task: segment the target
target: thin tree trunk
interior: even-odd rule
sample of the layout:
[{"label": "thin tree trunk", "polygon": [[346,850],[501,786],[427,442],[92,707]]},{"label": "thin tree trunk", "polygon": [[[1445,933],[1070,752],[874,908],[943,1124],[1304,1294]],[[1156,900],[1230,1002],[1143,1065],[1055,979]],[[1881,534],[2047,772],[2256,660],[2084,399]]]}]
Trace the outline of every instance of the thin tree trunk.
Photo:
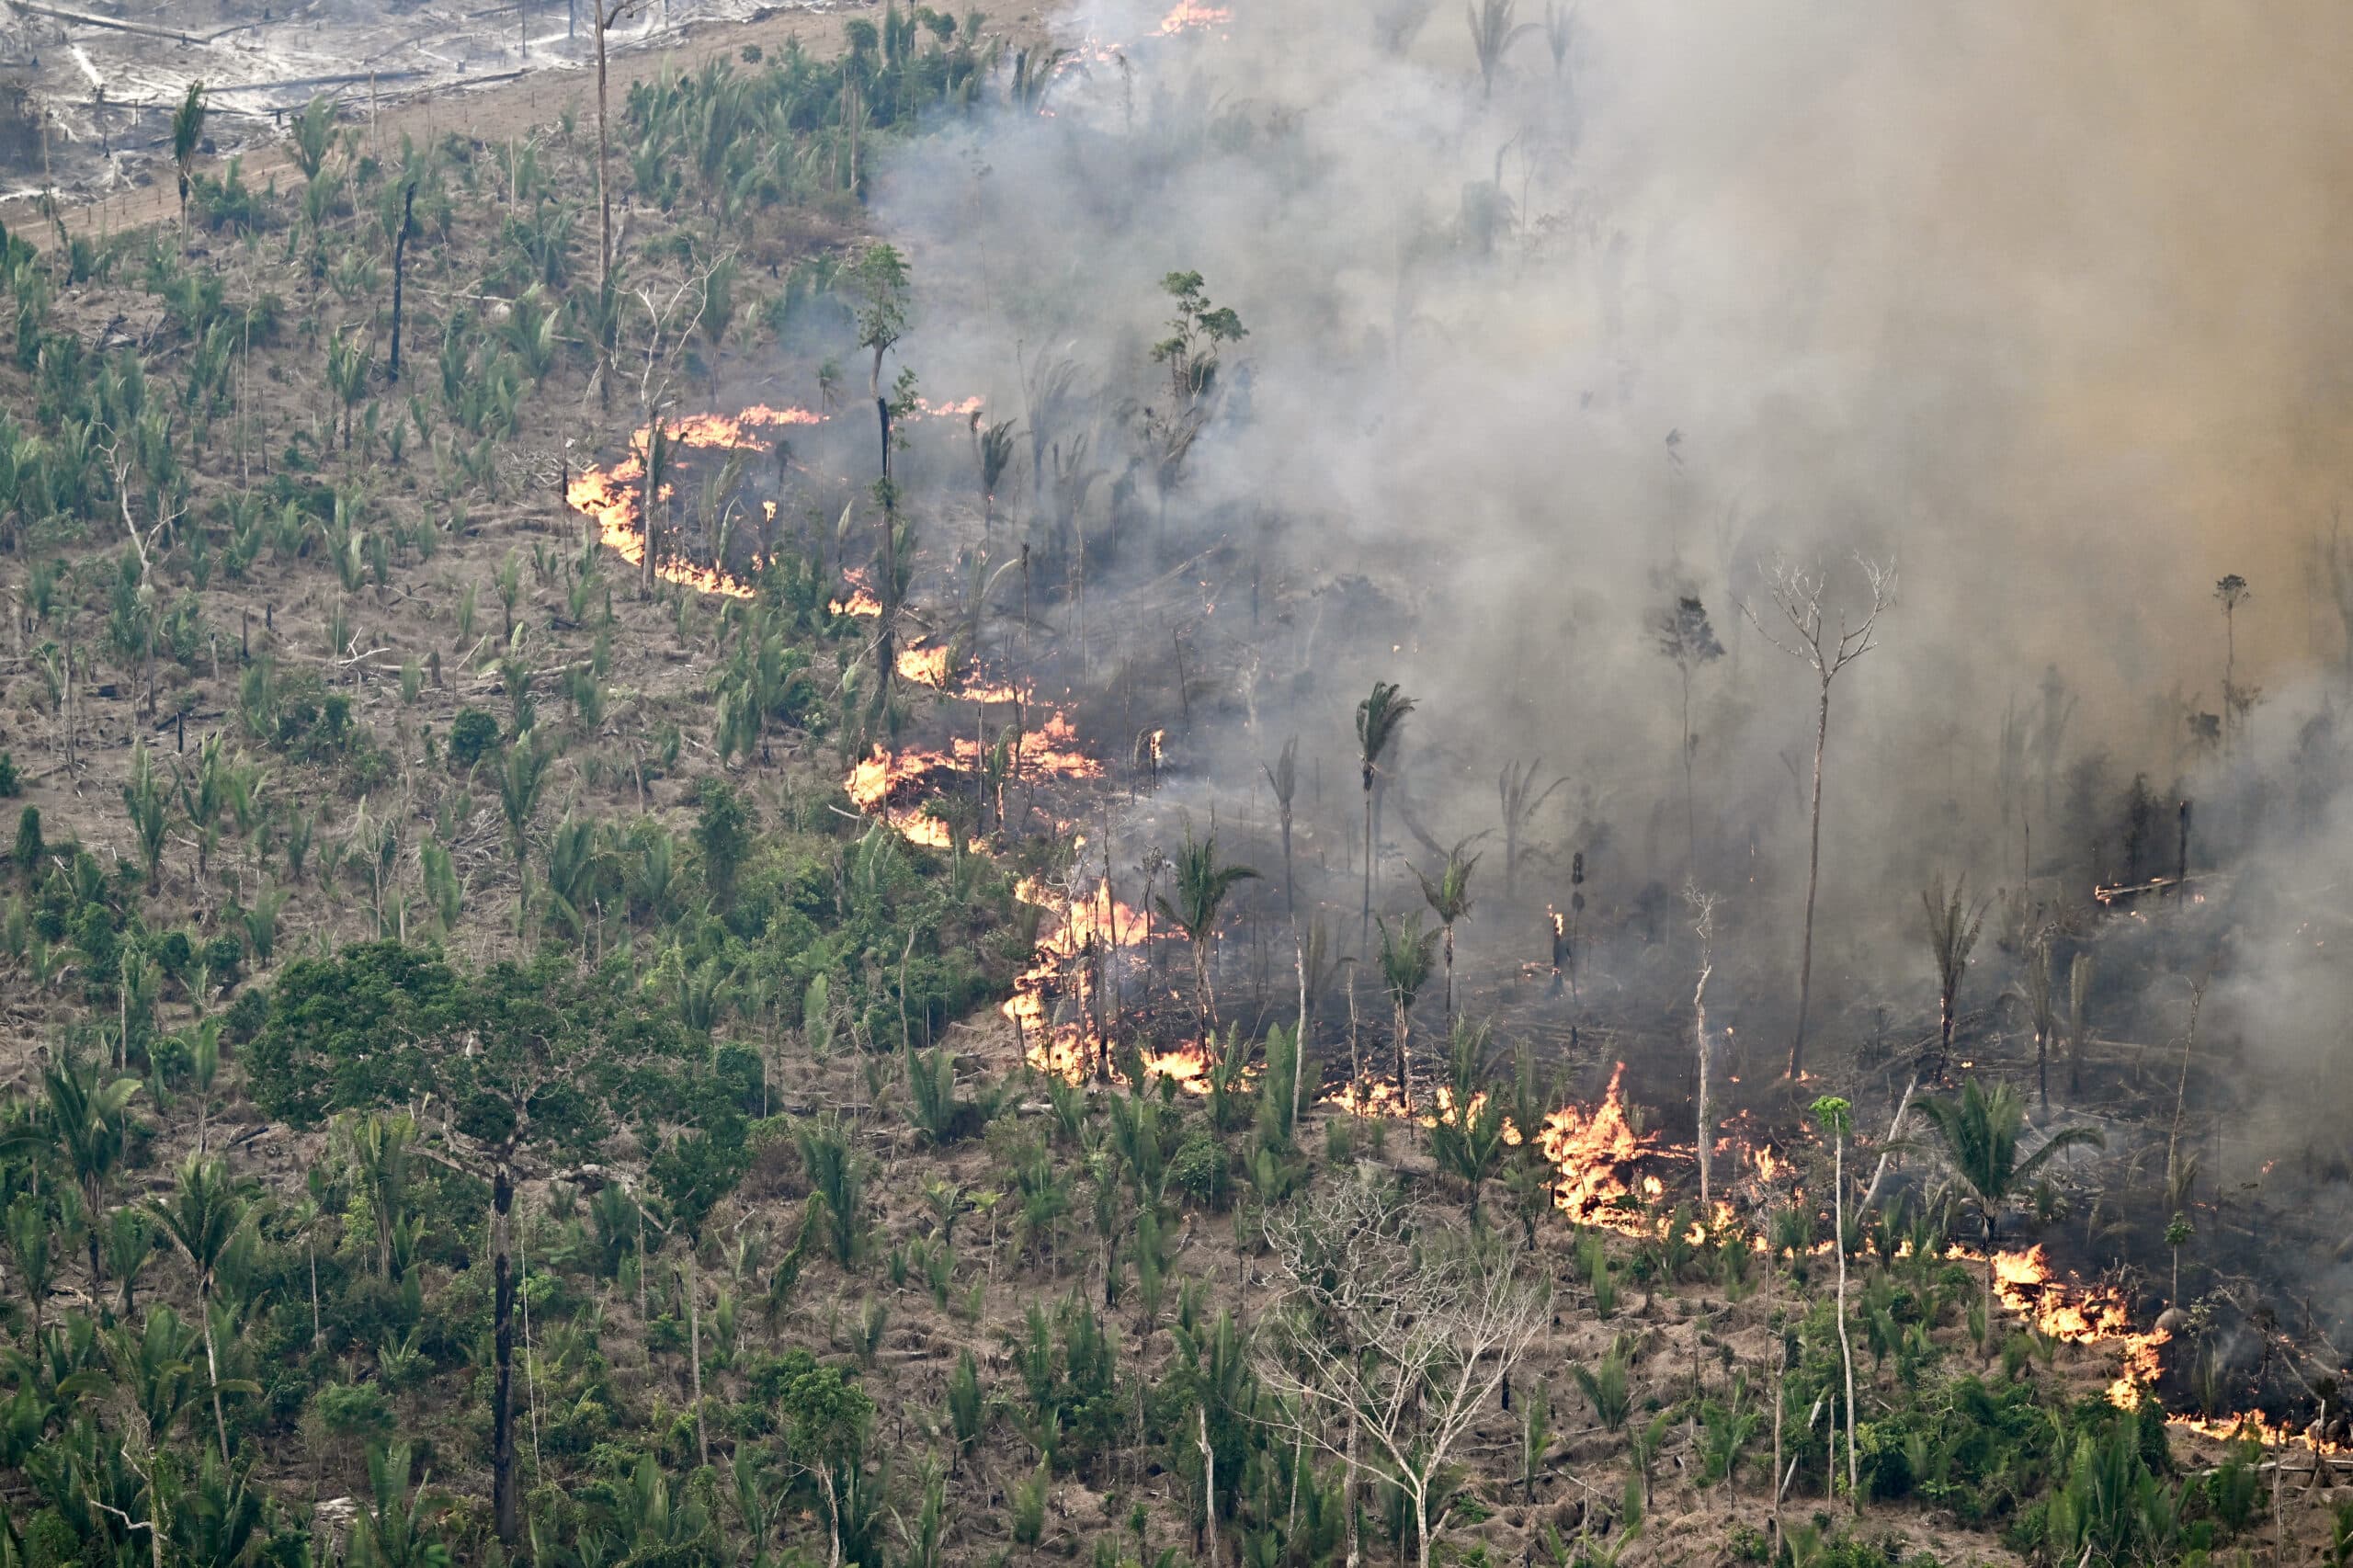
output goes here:
[{"label": "thin tree trunk", "polygon": [[1810,1000],[1811,966],[1814,917],[1819,878],[1824,762],[1830,700],[1830,681],[1825,676],[1821,684],[1813,780],[1809,877],[1803,918],[1799,1007],[1786,1075],[1793,1080],[1802,1075],[1803,1049]]},{"label": "thin tree trunk", "polygon": [[210,1311],[212,1279],[209,1269],[203,1278],[199,1293],[199,1309],[203,1316],[204,1336],[210,1389],[210,1402],[216,1424],[216,1433],[224,1469],[229,1461],[224,1419],[219,1391],[219,1379],[216,1343]]},{"label": "thin tree trunk", "polygon": [[688,1297],[690,1337],[691,1390],[695,1405],[696,1426],[700,1464],[707,1470],[710,1462],[705,1415],[699,1335],[699,1286],[695,1238],[687,1236],[685,1280]]},{"label": "thin tree trunk", "polygon": [[1695,1040],[1698,1071],[1696,1141],[1702,1223],[1711,1223],[1712,1137],[1711,1133],[1709,1032],[1705,1006],[1705,990],[1711,972],[1712,961],[1703,943],[1702,958],[1695,991]]},{"label": "thin tree trunk", "polygon": [[516,1494],[512,1398],[515,1307],[517,1290],[510,1250],[509,1227],[514,1191],[511,1167],[503,1158],[494,1169],[492,1232],[494,1304],[493,1510],[494,1530],[501,1540],[512,1546],[520,1537],[518,1501]]},{"label": "thin tree trunk", "polygon": [[[1834,1221],[1837,1230],[1834,1246],[1838,1264],[1836,1305],[1844,1376],[1847,1427],[1847,1476],[1850,1505],[1859,1516],[1861,1511],[1861,1496],[1857,1489],[1858,1463],[1855,1430],[1857,1420],[1853,1359],[1847,1315],[1847,1256],[1844,1231],[1843,1159],[1845,1134],[1841,1130],[1835,1142],[1834,1176],[1836,1200],[1834,1205]],[[1832,1471],[1836,1469],[1835,1449],[1830,1457]]]},{"label": "thin tree trunk", "polygon": [[1893,1147],[1899,1139],[1907,1114],[1919,1085],[1919,1079],[1916,1073],[1901,1098],[1874,1170],[1874,1175],[1860,1201],[1859,1208],[1867,1212],[1871,1209],[1881,1187],[1890,1161]]},{"label": "thin tree trunk", "polygon": [[1294,1082],[1292,1113],[1292,1127],[1296,1137],[1303,1109],[1306,1088],[1307,1049],[1309,1000],[1303,946],[1294,915],[1292,923],[1299,989],[1299,1009],[1294,1051]]},{"label": "thin tree trunk", "polygon": [[1357,1463],[1358,1431],[1358,1414],[1351,1405],[1344,1464],[1343,1506],[1346,1523],[1346,1568],[1358,1568],[1359,1557],[1357,1498]]},{"label": "thin tree trunk", "polygon": [[1368,767],[1365,773],[1364,790],[1364,831],[1365,851],[1363,872],[1363,898],[1360,923],[1359,953],[1369,954],[1370,932],[1370,907],[1373,836],[1372,812],[1372,787],[1370,770]]},{"label": "thin tree trunk", "polygon": [[1209,1440],[1206,1426],[1206,1403],[1197,1405],[1198,1441],[1204,1465],[1203,1528],[1204,1560],[1210,1568],[1218,1568],[1218,1548],[1215,1514],[1214,1454]]},{"label": "thin tree trunk", "polygon": [[1690,672],[1688,665],[1682,671],[1682,762],[1686,777],[1687,858],[1688,874],[1697,879],[1696,842],[1696,793],[1693,767],[1693,753],[1690,726]]},{"label": "thin tree trunk", "polygon": [[415,186],[413,179],[404,188],[402,223],[395,239],[389,362],[387,381],[396,384],[400,378],[404,296],[404,261]]}]

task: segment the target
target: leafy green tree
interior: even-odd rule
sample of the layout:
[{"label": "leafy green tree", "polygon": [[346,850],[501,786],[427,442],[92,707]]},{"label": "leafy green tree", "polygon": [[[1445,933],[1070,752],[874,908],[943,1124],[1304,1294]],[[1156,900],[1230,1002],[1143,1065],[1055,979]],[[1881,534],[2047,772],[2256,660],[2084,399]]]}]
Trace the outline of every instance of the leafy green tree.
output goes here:
[{"label": "leafy green tree", "polygon": [[[880,410],[883,401],[879,379],[884,359],[906,329],[911,292],[911,273],[904,256],[892,244],[877,241],[864,248],[850,270],[849,283],[857,298],[854,318],[859,346],[870,354],[870,397]],[[884,475],[888,478],[888,423],[881,429],[885,446]]]},{"label": "leafy green tree", "polygon": [[699,791],[698,817],[693,837],[700,853],[705,881],[715,903],[724,907],[733,901],[736,875],[751,848],[751,814],[738,792],[717,779],[705,780]]},{"label": "leafy green tree", "polygon": [[710,1457],[702,1384],[699,1287],[697,1262],[710,1213],[738,1186],[751,1160],[740,1116],[722,1115],[714,1131],[693,1130],[675,1138],[655,1153],[648,1172],[670,1215],[670,1229],[682,1237],[690,1332],[689,1356],[698,1442],[701,1465],[710,1466]]},{"label": "leafy green tree", "polygon": [[1236,884],[1260,877],[1255,868],[1218,863],[1215,837],[1195,840],[1188,827],[1186,840],[1175,859],[1171,873],[1176,900],[1173,903],[1165,893],[1154,900],[1160,915],[1183,933],[1190,945],[1205,1051],[1212,1048],[1218,1025],[1209,953],[1223,903]]},{"label": "leafy green tree", "polygon": [[1176,304],[1176,313],[1168,324],[1171,335],[1154,344],[1151,352],[1153,362],[1168,366],[1172,398],[1180,410],[1199,404],[1213,389],[1219,366],[1219,346],[1238,341],[1249,334],[1233,308],[1214,305],[1207,296],[1204,278],[1198,270],[1167,273],[1160,288]]},{"label": "leafy green tree", "polygon": [[585,1159],[628,1117],[644,1109],[690,1123],[721,1108],[725,1095],[674,1017],[657,1012],[618,969],[586,973],[555,954],[462,976],[440,959],[387,942],[349,947],[333,959],[304,960],[285,969],[271,994],[269,1017],[244,1054],[250,1093],[266,1114],[298,1126],[313,1126],[336,1111],[435,1107],[442,1119],[416,1153],[489,1181],[494,1358],[493,1515],[502,1540],[520,1539],[513,1438],[513,1358],[517,1283],[509,1224],[518,1170],[551,1161]]},{"label": "leafy green tree", "polygon": [[824,1500],[832,1550],[831,1562],[837,1568],[843,1560],[844,1494],[858,1482],[874,1407],[870,1399],[838,1366],[812,1366],[786,1383],[779,1402],[791,1465],[813,1478]]}]

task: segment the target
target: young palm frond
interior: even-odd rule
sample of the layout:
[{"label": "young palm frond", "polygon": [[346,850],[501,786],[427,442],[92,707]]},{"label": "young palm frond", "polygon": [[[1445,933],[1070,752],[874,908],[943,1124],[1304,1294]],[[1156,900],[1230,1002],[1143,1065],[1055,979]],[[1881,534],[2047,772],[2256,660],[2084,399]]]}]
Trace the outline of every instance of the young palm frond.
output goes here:
[{"label": "young palm frond", "polygon": [[1920,1111],[1936,1133],[1949,1165],[1979,1210],[1987,1256],[1988,1289],[1992,1290],[1994,1244],[2002,1210],[2058,1154],[2076,1147],[2104,1147],[2105,1139],[2097,1128],[2078,1127],[2057,1131],[2023,1161],[2018,1157],[2018,1141],[2026,1122],[2026,1102],[2014,1086],[1998,1081],[1990,1091],[1972,1077],[1958,1099],[1932,1098],[1921,1103]]},{"label": "young palm frond", "polygon": [[1211,984],[1208,950],[1222,904],[1233,887],[1261,875],[1254,869],[1241,865],[1224,866],[1218,864],[1215,837],[1197,841],[1189,831],[1175,859],[1172,869],[1176,903],[1162,893],[1154,901],[1161,916],[1183,933],[1192,947],[1197,993],[1205,1032],[1204,1048],[1213,1040],[1217,1025],[1213,991]]},{"label": "young palm frond", "polygon": [[1463,851],[1472,840],[1465,838],[1450,848],[1439,876],[1434,880],[1415,869],[1426,900],[1440,922],[1445,975],[1445,1007],[1449,1028],[1452,1027],[1454,1009],[1454,928],[1457,922],[1468,915],[1472,907],[1471,879],[1481,855],[1464,856]]},{"label": "young palm frond", "polygon": [[1939,1046],[1935,1069],[1924,1075],[1932,1080],[1940,1075],[1951,1048],[1957,993],[1980,933],[1989,900],[1980,900],[1973,905],[1968,901],[1965,874],[1949,887],[1939,873],[1920,894],[1927,918],[1926,932],[1939,980]]},{"label": "young palm frond", "polygon": [[1517,0],[1482,0],[1479,5],[1466,7],[1468,23],[1482,77],[1483,97],[1491,97],[1494,80],[1510,49],[1524,36],[1538,30],[1534,24],[1515,24]]},{"label": "young palm frond", "polygon": [[1396,1062],[1402,1108],[1410,1116],[1412,1108],[1410,1073],[1410,1016],[1416,998],[1431,975],[1439,932],[1424,932],[1419,912],[1412,912],[1393,924],[1385,917],[1379,923],[1381,941],[1379,960],[1382,982],[1392,1004],[1395,1024]]}]

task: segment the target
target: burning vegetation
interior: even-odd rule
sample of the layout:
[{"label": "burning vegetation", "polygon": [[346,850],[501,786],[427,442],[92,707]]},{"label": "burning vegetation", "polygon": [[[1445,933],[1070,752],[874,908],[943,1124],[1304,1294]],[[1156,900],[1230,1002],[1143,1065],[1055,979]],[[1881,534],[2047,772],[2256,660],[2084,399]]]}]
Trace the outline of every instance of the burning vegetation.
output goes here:
[{"label": "burning vegetation", "polygon": [[[1481,0],[1468,9],[1110,0],[1076,16],[521,6],[508,45],[427,39],[418,76],[313,57],[375,26],[311,17],[297,97],[258,74],[280,23],[225,0],[219,18],[18,6],[39,134],[0,140],[40,212],[0,235],[15,348],[0,359],[0,548],[17,632],[0,721],[0,795],[23,801],[0,892],[16,1077],[0,1108],[0,1550],[28,1563],[888,1564],[1437,1562],[2143,1565],[2347,1560],[2353,1548],[2353,1108],[2340,1081],[2353,545],[2203,518],[2333,517],[2327,449],[2335,236],[2287,233],[2335,196],[2337,171],[2212,83],[2332,81],[2334,16],[2210,17],[2109,41],[2102,21],[1781,17]],[[463,114],[402,94],[458,74],[480,90]],[[2132,548],[2073,518],[2132,517]]]}]

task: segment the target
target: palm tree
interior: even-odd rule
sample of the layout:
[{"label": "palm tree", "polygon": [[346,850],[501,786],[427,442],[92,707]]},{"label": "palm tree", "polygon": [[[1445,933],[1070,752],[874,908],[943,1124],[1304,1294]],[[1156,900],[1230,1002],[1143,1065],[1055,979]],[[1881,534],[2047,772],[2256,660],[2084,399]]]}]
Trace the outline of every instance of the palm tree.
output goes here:
[{"label": "palm tree", "polygon": [[1363,905],[1360,921],[1360,949],[1369,945],[1370,923],[1370,906],[1374,844],[1374,788],[1381,759],[1391,746],[1406,715],[1412,711],[1415,703],[1392,684],[1378,681],[1356,710],[1356,731],[1360,747],[1361,778],[1364,800],[1365,849]]},{"label": "palm tree", "polygon": [[1920,894],[1927,917],[1927,935],[1939,977],[1939,1043],[1935,1070],[1924,1075],[1933,1081],[1941,1076],[1951,1049],[1958,989],[1978,937],[1988,901],[1981,901],[1972,908],[1967,901],[1965,874],[1949,888],[1940,872]]},{"label": "palm tree", "polygon": [[1516,904],[1516,874],[1520,854],[1520,841],[1531,818],[1543,802],[1568,782],[1565,776],[1557,778],[1539,792],[1533,788],[1543,765],[1540,756],[1529,763],[1508,762],[1498,777],[1498,792],[1505,838],[1505,897],[1507,904]]},{"label": "palm tree", "polygon": [[980,465],[981,488],[983,503],[984,544],[993,539],[995,499],[1001,483],[1009,468],[1014,455],[1017,426],[1013,420],[984,423],[975,411],[971,425]]},{"label": "palm tree", "polygon": [[1182,932],[1191,944],[1197,995],[1202,1016],[1204,1050],[1212,1050],[1217,1026],[1207,951],[1223,902],[1234,885],[1260,875],[1254,868],[1218,865],[1215,837],[1196,841],[1189,830],[1172,868],[1176,903],[1164,893],[1154,900],[1161,916]]},{"label": "palm tree", "polygon": [[148,889],[151,894],[160,892],[160,865],[167,830],[166,808],[169,793],[153,765],[152,758],[142,741],[134,745],[131,781],[121,787],[122,798],[136,834],[148,877]]},{"label": "palm tree", "polygon": [[1439,877],[1436,881],[1415,870],[1424,896],[1441,924],[1443,958],[1445,972],[1445,1015],[1449,1030],[1453,1026],[1455,924],[1472,910],[1470,888],[1471,877],[1481,856],[1464,857],[1463,850],[1472,840],[1466,839],[1457,843],[1449,851]]},{"label": "palm tree", "polygon": [[193,165],[201,143],[206,113],[205,90],[202,81],[191,82],[183,101],[172,117],[173,156],[176,165],[183,240],[187,238],[188,223],[187,208],[191,192]]},{"label": "palm tree", "polygon": [[1470,1193],[1469,1214],[1474,1230],[1482,1223],[1481,1200],[1483,1185],[1500,1165],[1505,1152],[1503,1100],[1499,1095],[1486,1091],[1488,1028],[1463,1020],[1453,1023],[1450,1039],[1448,1099],[1432,1128],[1432,1152],[1439,1169],[1463,1182]]},{"label": "palm tree", "polygon": [[104,1191],[125,1153],[127,1106],[142,1086],[138,1079],[127,1076],[102,1082],[98,1063],[85,1068],[68,1057],[50,1062],[42,1071],[43,1099],[37,1114],[40,1130],[63,1156],[80,1191],[90,1220],[88,1247],[94,1301],[103,1283],[97,1221],[104,1211]]},{"label": "palm tree", "polygon": [[1292,847],[1293,807],[1297,779],[1296,762],[1299,737],[1294,735],[1287,739],[1277,763],[1261,764],[1277,802],[1284,859],[1286,915],[1295,914]]},{"label": "palm tree", "polygon": [[508,749],[498,779],[502,808],[509,828],[510,844],[519,872],[528,857],[528,834],[540,796],[551,756],[531,730],[525,729]]},{"label": "palm tree", "polygon": [[1412,1109],[1410,1084],[1410,1014],[1419,993],[1429,978],[1439,933],[1422,931],[1420,912],[1412,912],[1392,925],[1385,916],[1380,923],[1381,937],[1380,968],[1394,1010],[1396,1059],[1402,1108],[1410,1116]]},{"label": "palm tree", "polygon": [[1990,1092],[1972,1076],[1959,1099],[1930,1098],[1919,1109],[1938,1136],[1947,1159],[1976,1206],[1984,1227],[1989,1311],[1994,1290],[1994,1253],[2000,1214],[2011,1200],[2056,1154],[2079,1146],[2104,1147],[2104,1137],[2097,1128],[2076,1127],[2055,1131],[2028,1158],[2018,1159],[2018,1143],[2026,1120],[2025,1100],[2012,1085],[1998,1081]]},{"label": "palm tree", "polygon": [[1480,5],[1467,7],[1467,18],[1483,80],[1483,97],[1491,97],[1494,79],[1510,48],[1522,37],[1539,29],[1532,24],[1514,24],[1517,0],[1482,0]]},{"label": "palm tree", "polygon": [[183,1165],[171,1200],[150,1205],[166,1237],[196,1272],[216,1434],[224,1465],[229,1458],[222,1407],[218,1353],[214,1336],[211,1309],[217,1269],[245,1224],[250,1210],[222,1161],[216,1157],[192,1156]]}]

